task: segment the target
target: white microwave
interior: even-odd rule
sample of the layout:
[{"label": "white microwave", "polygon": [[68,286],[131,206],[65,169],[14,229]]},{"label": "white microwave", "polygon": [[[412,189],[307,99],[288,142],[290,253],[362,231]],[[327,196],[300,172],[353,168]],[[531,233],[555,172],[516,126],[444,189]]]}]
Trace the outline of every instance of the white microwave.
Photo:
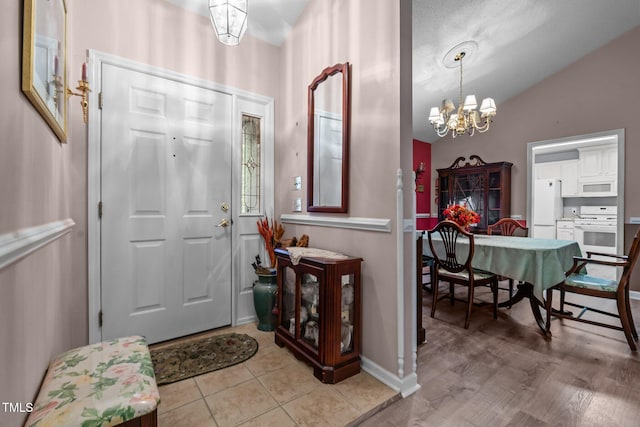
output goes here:
[{"label": "white microwave", "polygon": [[614,179],[610,180],[600,180],[591,182],[589,181],[583,181],[579,183],[578,187],[578,195],[581,197],[600,197],[617,196],[617,181]]}]

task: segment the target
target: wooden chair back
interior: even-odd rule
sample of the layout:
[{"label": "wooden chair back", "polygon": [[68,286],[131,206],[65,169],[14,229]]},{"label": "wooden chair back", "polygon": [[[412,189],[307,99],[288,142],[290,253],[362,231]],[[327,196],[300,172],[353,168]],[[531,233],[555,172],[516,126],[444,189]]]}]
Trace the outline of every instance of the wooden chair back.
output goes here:
[{"label": "wooden chair back", "polygon": [[[640,229],[634,237],[628,255],[616,255],[587,251],[587,257],[574,257],[574,264],[567,273],[567,277],[564,282],[548,289],[545,307],[547,311],[546,326],[546,334],[550,333],[550,321],[553,295],[554,288],[560,290],[560,310],[553,313],[557,317],[564,318],[590,324],[623,331],[631,351],[637,351],[637,344],[638,336],[634,322],[629,299],[629,292],[630,278],[640,253]],[[567,292],[589,296],[616,300],[616,312],[601,310],[584,305],[584,302],[578,303],[566,301],[564,296]],[[604,279],[586,274],[582,268],[590,264],[604,265],[615,267],[622,267],[623,271],[620,279],[616,285],[614,280]],[[617,326],[597,320],[582,318],[582,316],[587,310],[620,319],[621,326]],[[578,315],[563,310],[565,304],[582,309]],[[595,260],[592,255],[600,256]]]},{"label": "wooden chair back", "polygon": [[[474,252],[474,235],[466,231],[454,221],[444,220],[439,223],[432,229],[428,231],[429,244],[431,249],[432,254],[435,259],[438,266],[450,272],[455,273],[467,270],[471,272],[471,262]],[[463,240],[468,241],[468,253],[461,259],[459,259],[460,254],[457,250],[459,244]],[[444,256],[441,256],[443,251],[435,246],[432,237],[436,232],[439,235],[444,249]]]},{"label": "wooden chair back", "polygon": [[528,237],[528,228],[521,225],[518,221],[511,218],[503,218],[495,223],[487,227],[487,234],[490,235],[516,236],[521,237]]},{"label": "wooden chair back", "polygon": [[[630,278],[636,263],[640,255],[640,228],[636,233],[634,237],[628,253],[628,255],[607,255],[611,258],[616,258],[616,261],[606,261],[602,260],[598,262],[598,264],[622,267],[623,271],[618,284],[617,293],[626,293],[630,284]],[[577,262],[574,262],[574,264],[567,274],[567,275],[581,271],[584,267],[588,265],[591,258],[587,258]],[[592,252],[587,252],[588,256]],[[592,254],[598,255],[596,252]]]}]

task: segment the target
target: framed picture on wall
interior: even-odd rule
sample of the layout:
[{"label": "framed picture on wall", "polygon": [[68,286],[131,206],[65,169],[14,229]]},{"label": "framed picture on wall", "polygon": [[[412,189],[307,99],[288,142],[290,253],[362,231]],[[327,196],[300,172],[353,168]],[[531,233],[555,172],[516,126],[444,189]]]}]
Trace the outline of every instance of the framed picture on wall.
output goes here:
[{"label": "framed picture on wall", "polygon": [[65,0],[24,0],[23,44],[22,61],[22,90],[62,143],[67,143],[67,98],[65,94],[67,89],[66,42],[66,19],[67,13]]}]

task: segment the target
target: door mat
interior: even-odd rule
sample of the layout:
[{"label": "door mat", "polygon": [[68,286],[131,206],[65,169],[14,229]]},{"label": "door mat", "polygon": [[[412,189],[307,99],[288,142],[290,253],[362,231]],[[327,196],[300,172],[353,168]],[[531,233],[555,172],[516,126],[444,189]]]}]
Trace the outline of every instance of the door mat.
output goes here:
[{"label": "door mat", "polygon": [[258,351],[258,344],[255,339],[245,334],[230,333],[222,335],[213,336],[183,343],[178,343],[155,350],[150,350],[156,378],[157,385],[167,384],[238,364],[251,358]]}]

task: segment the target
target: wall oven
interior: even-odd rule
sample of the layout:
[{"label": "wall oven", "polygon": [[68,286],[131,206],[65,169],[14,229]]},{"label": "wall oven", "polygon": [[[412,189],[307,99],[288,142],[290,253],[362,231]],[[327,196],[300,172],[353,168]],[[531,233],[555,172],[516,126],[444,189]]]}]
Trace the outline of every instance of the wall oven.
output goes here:
[{"label": "wall oven", "polygon": [[574,238],[579,244],[583,252],[589,251],[613,254],[617,254],[617,208],[614,206],[583,206],[580,210],[580,218],[576,219],[574,225]]}]

